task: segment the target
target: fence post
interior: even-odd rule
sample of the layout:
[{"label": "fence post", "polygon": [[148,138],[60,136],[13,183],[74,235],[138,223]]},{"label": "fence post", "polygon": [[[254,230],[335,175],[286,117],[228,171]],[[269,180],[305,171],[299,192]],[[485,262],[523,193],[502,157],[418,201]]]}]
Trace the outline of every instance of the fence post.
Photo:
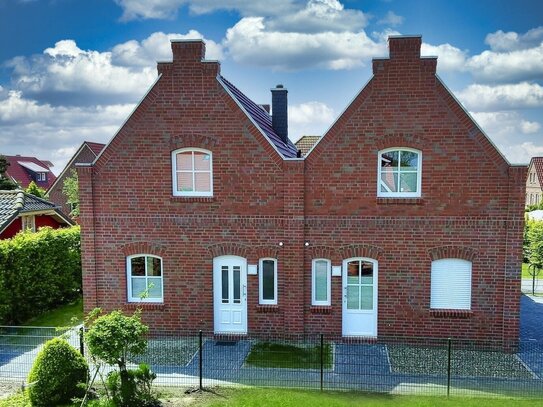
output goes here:
[{"label": "fence post", "polygon": [[451,357],[452,339],[448,337],[448,352],[447,371],[447,397],[451,396],[450,395],[450,391],[451,373]]},{"label": "fence post", "polygon": [[203,389],[203,366],[202,368],[203,360],[203,351],[202,347],[203,343],[203,333],[201,329],[199,332],[199,390],[202,391]]},{"label": "fence post", "polygon": [[79,331],[79,338],[80,352],[83,357],[84,355],[84,327],[82,326]]},{"label": "fence post", "polygon": [[321,332],[320,337],[320,389],[321,393],[323,391],[324,371],[324,359],[323,340],[323,335]]}]

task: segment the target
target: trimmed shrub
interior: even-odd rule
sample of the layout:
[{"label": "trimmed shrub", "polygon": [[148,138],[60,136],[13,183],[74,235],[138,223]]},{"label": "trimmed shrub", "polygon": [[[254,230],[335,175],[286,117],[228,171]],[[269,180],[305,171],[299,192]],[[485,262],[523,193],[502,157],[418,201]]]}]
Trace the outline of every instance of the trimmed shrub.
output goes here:
[{"label": "trimmed shrub", "polygon": [[81,386],[80,383],[85,383],[88,376],[88,365],[86,361],[79,352],[70,345],[66,340],[58,338],[54,338],[45,343],[44,347],[37,356],[27,379],[31,385],[29,388],[29,397],[33,406],[40,407],[56,406],[56,405],[69,403],[72,398],[77,397],[81,397],[85,391],[85,386]]},{"label": "trimmed shrub", "polygon": [[73,227],[60,229],[42,228],[37,233],[27,232],[21,232],[11,239],[0,240],[0,325],[16,325],[46,311],[57,307],[62,304],[68,303],[80,295],[82,276],[80,246],[80,229],[78,225]]}]

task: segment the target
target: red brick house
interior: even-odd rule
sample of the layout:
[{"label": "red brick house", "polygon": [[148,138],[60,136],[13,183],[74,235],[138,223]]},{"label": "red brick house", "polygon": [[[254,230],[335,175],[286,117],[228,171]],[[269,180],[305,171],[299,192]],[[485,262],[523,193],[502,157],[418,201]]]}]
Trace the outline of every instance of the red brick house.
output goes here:
[{"label": "red brick house", "polygon": [[59,175],[51,185],[47,191],[47,196],[50,201],[55,203],[60,206],[62,211],[65,213],[70,214],[73,208],[68,202],[68,197],[63,193],[64,182],[72,173],[76,169],[75,165],[78,163],[92,163],[105,146],[105,144],[93,142],[84,141]]},{"label": "red brick house", "polygon": [[31,182],[34,181],[38,187],[47,190],[52,185],[56,178],[50,168],[54,166],[50,161],[42,160],[35,157],[17,155],[13,156],[5,156],[10,165],[5,174],[22,188],[26,189]]},{"label": "red brick house", "polygon": [[22,230],[28,229],[35,231],[42,227],[47,226],[55,229],[72,225],[73,223],[68,216],[63,213],[57,205],[20,190],[0,191],[0,239],[7,239],[12,237]]},{"label": "red brick house", "polygon": [[[219,62],[204,60],[205,46],[201,41],[172,41],[173,61],[158,63],[159,76],[140,104],[92,165],[79,165],[85,308],[128,309],[143,305],[145,321],[157,330],[210,330],[220,333],[297,333],[371,337],[420,336],[510,340],[518,337],[521,250],[526,167],[510,165],[436,75],[436,58],[420,58],[421,37],[390,37],[390,58],[373,59],[373,77],[306,157],[300,159],[287,133],[287,91],[281,86],[272,89],[272,117],[221,76]],[[148,287],[147,299],[139,296]]]}]

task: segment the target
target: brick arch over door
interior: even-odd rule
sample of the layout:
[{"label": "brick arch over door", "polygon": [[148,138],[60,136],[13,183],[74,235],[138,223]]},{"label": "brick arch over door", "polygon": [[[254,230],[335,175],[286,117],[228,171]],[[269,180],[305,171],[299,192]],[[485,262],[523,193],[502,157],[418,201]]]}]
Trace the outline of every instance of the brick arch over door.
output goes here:
[{"label": "brick arch over door", "polygon": [[343,260],[344,259],[362,257],[371,259],[378,260],[383,252],[383,249],[379,247],[371,245],[362,245],[352,245],[342,246],[339,250]]},{"label": "brick arch over door", "polygon": [[172,152],[179,149],[184,148],[200,148],[212,151],[218,146],[218,142],[217,138],[209,135],[193,134],[185,134],[179,135],[170,136],[170,149]]},{"label": "brick arch over door", "polygon": [[432,261],[437,260],[451,258],[456,258],[465,260],[473,262],[477,254],[476,250],[472,248],[463,246],[459,246],[447,245],[433,248],[428,250],[428,254]]},{"label": "brick arch over door", "polygon": [[252,256],[253,251],[250,246],[244,245],[239,243],[231,242],[227,242],[225,243],[221,243],[208,246],[207,248],[211,254],[212,258],[221,256],[232,255],[241,257],[246,259]]},{"label": "brick arch over door", "polygon": [[248,259],[251,261],[255,261],[255,262],[262,258],[273,258],[277,259],[280,254],[280,250],[278,246],[274,245],[261,245],[259,246],[255,246],[252,251],[252,254],[256,257],[253,259]]},{"label": "brick arch over door", "polygon": [[158,256],[163,258],[165,257],[166,247],[160,244],[147,242],[143,241],[133,242],[122,245],[120,248],[125,257],[132,255],[139,254],[148,254]]}]

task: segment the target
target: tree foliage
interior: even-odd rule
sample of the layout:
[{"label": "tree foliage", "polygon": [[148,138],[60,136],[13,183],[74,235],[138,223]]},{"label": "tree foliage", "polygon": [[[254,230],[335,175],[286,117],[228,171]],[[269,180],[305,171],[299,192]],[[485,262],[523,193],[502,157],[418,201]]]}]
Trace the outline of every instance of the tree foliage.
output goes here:
[{"label": "tree foliage", "polygon": [[0,190],[12,190],[17,189],[18,186],[10,179],[6,176],[6,172],[10,164],[7,160],[5,156],[1,155],[0,156]]},{"label": "tree foliage", "polygon": [[80,246],[80,229],[78,225],[73,227],[60,229],[42,228],[36,233],[22,232],[10,239],[0,240],[0,324],[4,325],[20,323],[47,310],[55,308],[60,305],[71,301],[80,294],[82,277]]},{"label": "tree foliage", "polygon": [[39,187],[34,181],[31,181],[27,188],[26,188],[25,192],[40,198],[44,198],[46,193],[44,189]]},{"label": "tree foliage", "polygon": [[530,221],[526,223],[529,224],[527,234],[527,239],[529,243],[528,248],[528,259],[530,264],[533,264],[540,268],[543,268],[543,221]]},{"label": "tree foliage", "polygon": [[62,192],[66,195],[67,199],[67,203],[71,209],[70,216],[75,217],[79,216],[79,197],[78,176],[76,171],[72,169],[70,176],[65,179],[64,182]]}]

